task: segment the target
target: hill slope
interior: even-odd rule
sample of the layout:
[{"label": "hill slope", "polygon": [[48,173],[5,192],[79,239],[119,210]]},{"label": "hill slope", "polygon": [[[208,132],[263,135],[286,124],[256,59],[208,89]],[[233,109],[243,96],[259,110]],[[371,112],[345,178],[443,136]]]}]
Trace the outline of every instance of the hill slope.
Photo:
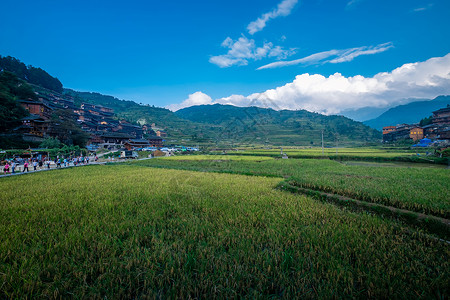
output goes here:
[{"label": "hill slope", "polygon": [[433,110],[434,111],[447,106],[450,102],[450,96],[439,96],[432,100],[422,101],[413,102],[405,105],[401,105],[390,109],[376,118],[363,122],[365,124],[373,128],[380,130],[385,126],[395,125],[404,123],[411,124],[418,123],[422,119],[431,115]]},{"label": "hill slope", "polygon": [[130,122],[142,124],[151,124],[155,123],[156,126],[168,132],[168,143],[182,143],[183,140],[202,144],[211,142],[220,130],[219,126],[208,126],[180,118],[171,111],[167,109],[148,105],[141,105],[133,101],[121,100],[112,96],[104,95],[99,93],[87,92],[80,92],[68,89],[64,89],[64,94],[74,97],[75,103],[79,105],[83,102],[92,104],[105,106],[113,109],[117,117],[125,119]]},{"label": "hill slope", "polygon": [[294,145],[319,145],[321,141],[321,134],[323,129],[325,142],[329,145],[334,145],[337,137],[340,145],[353,145],[374,142],[381,138],[381,133],[358,122],[354,121],[342,116],[327,116],[302,110],[294,111],[286,110],[276,111],[272,109],[253,107],[240,107],[216,104],[214,105],[204,105],[188,107],[175,112],[176,116],[195,122],[222,126],[220,139],[225,140],[231,140],[255,144]]}]

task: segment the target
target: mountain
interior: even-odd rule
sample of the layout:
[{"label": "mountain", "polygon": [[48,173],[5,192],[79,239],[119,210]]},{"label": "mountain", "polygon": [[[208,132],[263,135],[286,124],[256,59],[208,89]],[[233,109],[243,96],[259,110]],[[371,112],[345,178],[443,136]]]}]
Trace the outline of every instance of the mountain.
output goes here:
[{"label": "mountain", "polygon": [[397,106],[390,109],[385,112],[378,117],[364,122],[363,123],[375,129],[380,130],[385,126],[395,125],[404,123],[409,124],[419,123],[422,118],[429,117],[432,113],[432,112],[439,109],[447,106],[450,102],[450,96],[439,96],[432,100],[420,101],[414,102],[404,105]]},{"label": "mountain", "polygon": [[32,84],[33,89],[43,98],[56,99],[58,103],[66,101],[73,107],[66,107],[67,114],[74,115],[74,109],[80,107],[81,103],[86,103],[108,107],[114,109],[114,119],[123,119],[136,124],[146,124],[153,125],[167,132],[166,144],[189,144],[225,146],[240,144],[262,145],[264,144],[301,146],[320,145],[323,133],[325,144],[332,147],[338,142],[340,146],[347,145],[359,145],[376,142],[381,139],[381,133],[362,124],[342,116],[327,116],[302,110],[296,111],[267,109],[254,107],[238,107],[227,105],[208,105],[191,107],[180,110],[175,113],[167,109],[146,105],[142,105],[132,101],[121,100],[114,97],[91,92],[80,92],[64,88],[58,79],[53,77],[40,68],[27,66],[15,58],[0,56],[0,72],[10,71]]},{"label": "mountain", "polygon": [[63,86],[61,82],[57,78],[53,77],[41,68],[37,68],[30,65],[26,66],[23,62],[13,57],[9,56],[4,57],[0,56],[0,71],[7,71],[13,73],[21,79],[26,81],[31,84],[37,85],[42,87],[48,89],[58,92],[62,92]]},{"label": "mountain", "polygon": [[373,119],[379,116],[383,113],[387,111],[390,107],[385,107],[381,108],[375,107],[362,107],[364,108],[354,109],[348,109],[344,110],[339,114],[341,115],[356,121],[362,122],[368,120]]},{"label": "mountain", "polygon": [[217,126],[207,126],[180,118],[171,111],[167,109],[148,105],[142,105],[133,101],[125,100],[121,100],[115,97],[92,92],[80,92],[69,89],[64,89],[64,95],[70,96],[74,98],[75,105],[79,106],[82,102],[97,105],[108,107],[113,109],[118,118],[123,119],[136,124],[155,124],[156,127],[160,128],[168,133],[167,143],[182,143],[184,141],[199,143],[209,143],[219,134],[220,128]]},{"label": "mountain", "polygon": [[381,133],[360,123],[341,116],[327,116],[302,110],[293,111],[287,110],[276,111],[272,109],[255,107],[240,107],[216,104],[214,105],[204,105],[188,107],[175,112],[178,117],[195,122],[219,126],[222,128],[220,140],[233,141],[248,144],[264,144],[301,146],[314,145],[320,145],[323,129],[325,142],[328,146],[335,145],[337,137],[339,145],[359,145],[378,141],[381,137]]}]

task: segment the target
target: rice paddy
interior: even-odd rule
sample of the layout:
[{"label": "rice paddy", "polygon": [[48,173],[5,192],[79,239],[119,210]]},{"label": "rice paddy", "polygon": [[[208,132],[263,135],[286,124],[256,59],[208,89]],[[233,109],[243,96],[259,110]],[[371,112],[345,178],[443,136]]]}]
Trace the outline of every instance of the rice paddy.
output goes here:
[{"label": "rice paddy", "polygon": [[267,157],[247,156],[213,156],[191,156],[189,161],[185,161],[185,156],[178,156],[137,162],[137,165],[167,168],[172,168],[211,172],[221,172],[250,175],[274,176],[287,179],[293,184],[300,187],[339,194],[357,199],[447,218],[450,218],[450,173],[448,169],[417,168],[384,168],[365,166],[346,165],[332,160],[304,159],[267,159]]},{"label": "rice paddy", "polygon": [[[339,173],[344,166],[335,162],[322,161],[316,166],[308,160],[277,160],[269,158],[239,158],[184,156],[179,158],[155,159],[120,165],[90,166],[0,179],[0,298],[7,298],[221,298],[398,298],[447,298],[449,290],[449,247],[446,243],[396,222],[366,213],[355,213],[303,196],[276,190],[276,186],[288,176],[305,185],[313,181],[308,172],[325,173],[321,180],[331,187],[332,170]],[[438,191],[422,205],[433,211],[448,211],[448,203]],[[449,187],[445,173],[421,173],[414,176],[413,172],[406,175],[413,178],[432,175],[438,179],[429,179],[431,183],[441,182],[441,190]],[[344,177],[358,189],[358,176]],[[218,172],[264,175],[273,177],[222,174]],[[439,204],[437,209],[430,203],[434,198]],[[388,176],[383,173],[373,173],[372,177]],[[163,167],[192,169],[188,170],[163,169]],[[353,175],[364,176],[359,168]],[[401,186],[402,182],[397,181],[393,185]],[[414,198],[409,203],[420,203]]]}]

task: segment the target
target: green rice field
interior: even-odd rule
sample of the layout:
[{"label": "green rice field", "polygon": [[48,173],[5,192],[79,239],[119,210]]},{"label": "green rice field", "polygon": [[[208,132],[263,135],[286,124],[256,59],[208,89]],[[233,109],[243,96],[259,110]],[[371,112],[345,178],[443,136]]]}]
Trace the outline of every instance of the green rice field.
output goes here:
[{"label": "green rice field", "polygon": [[448,159],[429,156],[426,155],[426,151],[423,149],[411,150],[404,150],[394,149],[394,150],[371,148],[323,148],[323,152],[321,148],[314,148],[298,149],[290,147],[291,148],[260,149],[244,148],[231,151],[226,151],[228,155],[261,156],[266,156],[280,158],[281,156],[281,151],[291,158],[315,158],[324,157],[336,160],[354,160],[377,161],[401,161],[412,162],[433,163],[448,164]]},{"label": "green rice field", "polygon": [[331,160],[305,159],[268,159],[268,157],[246,156],[207,156],[178,156],[141,161],[133,164],[145,166],[231,173],[250,175],[274,176],[287,179],[296,186],[348,196],[357,199],[447,218],[450,218],[450,170],[446,169],[416,168],[403,168],[347,165]]},{"label": "green rice field", "polygon": [[[0,298],[268,298],[447,298],[449,294],[449,244],[418,230],[414,230],[395,221],[367,213],[356,213],[304,196],[275,189],[284,179],[338,189],[340,185],[348,184],[369,194],[376,192],[375,185],[391,181],[395,174],[373,173],[354,166],[345,166],[336,162],[317,160],[278,160],[269,158],[184,156],[173,158],[160,158],[126,164],[83,167],[9,177],[0,179]],[[401,193],[399,203],[436,212],[448,212],[448,201],[442,194],[448,183],[448,170],[429,169],[417,170],[404,169],[406,176],[416,180],[421,177],[438,186],[438,191],[421,203],[418,198],[406,201],[409,195]],[[406,183],[399,180],[393,182],[394,188],[380,191],[389,199],[397,188]],[[375,183],[364,190],[361,181],[370,179],[361,176],[372,176]],[[333,184],[333,172],[348,181]],[[312,172],[323,175],[314,181]]]}]

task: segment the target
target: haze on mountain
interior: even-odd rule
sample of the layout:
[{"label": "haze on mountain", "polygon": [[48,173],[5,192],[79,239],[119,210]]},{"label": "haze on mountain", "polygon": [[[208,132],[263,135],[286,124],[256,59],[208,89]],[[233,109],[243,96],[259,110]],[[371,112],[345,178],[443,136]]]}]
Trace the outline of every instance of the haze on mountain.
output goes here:
[{"label": "haze on mountain", "polygon": [[399,124],[417,124],[423,119],[431,116],[433,111],[443,108],[447,107],[447,105],[450,105],[450,96],[439,96],[434,99],[430,100],[418,101],[398,106],[391,108],[376,118],[365,121],[363,123],[375,129],[380,130],[385,126],[395,126]]}]

